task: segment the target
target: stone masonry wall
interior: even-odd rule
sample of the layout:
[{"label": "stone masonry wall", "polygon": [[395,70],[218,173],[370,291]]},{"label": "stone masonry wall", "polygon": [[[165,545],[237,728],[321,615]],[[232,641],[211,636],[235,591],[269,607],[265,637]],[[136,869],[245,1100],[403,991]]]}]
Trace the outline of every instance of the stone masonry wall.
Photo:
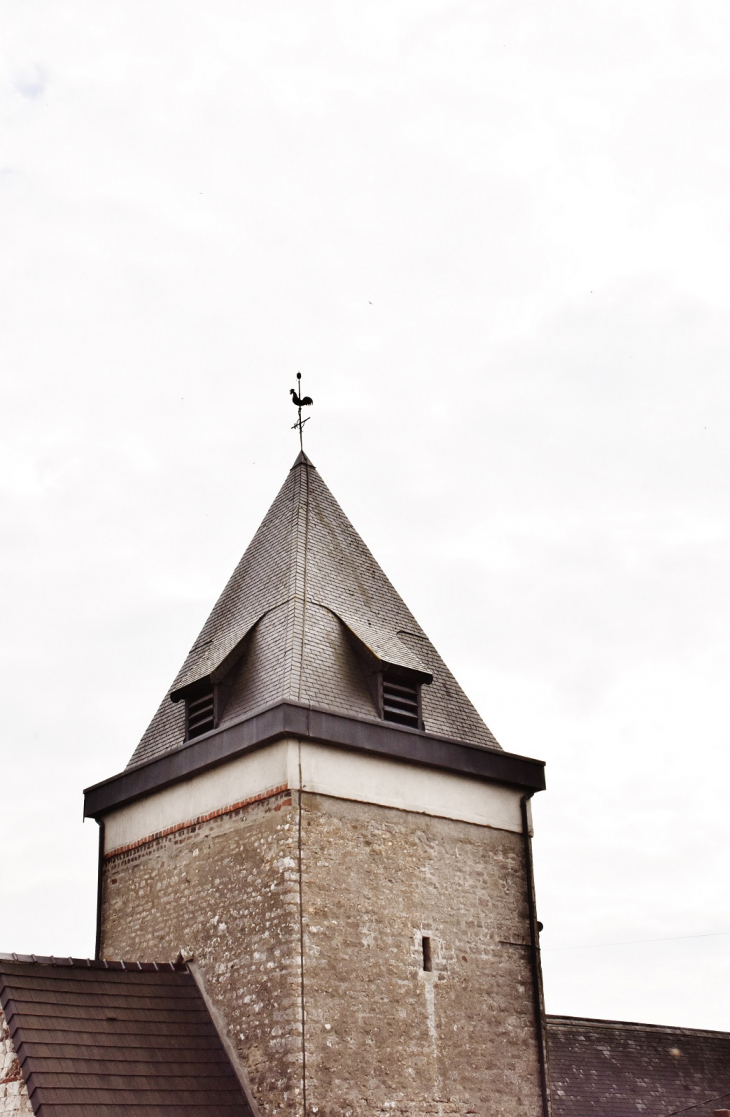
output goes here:
[{"label": "stone masonry wall", "polygon": [[[229,1025],[263,1113],[303,1117],[541,1117],[523,845],[520,834],[304,793],[300,820],[296,792],[281,794],[111,857],[105,865],[103,951],[105,957],[167,959],[194,954]],[[423,935],[431,939],[433,971],[423,971]],[[306,1073],[302,1098],[302,995],[304,1004]]]},{"label": "stone masonry wall", "polygon": [[[303,820],[304,993],[306,1009],[307,1109],[320,1117],[364,1117],[372,1114],[501,1117],[540,1117],[541,1103],[530,962],[527,893],[521,835],[438,818],[311,795],[305,797]],[[433,972],[423,972],[423,935],[431,940]]]},{"label": "stone masonry wall", "polygon": [[32,1117],[33,1113],[27,1090],[2,1009],[0,1007],[0,1117]]},{"label": "stone masonry wall", "polygon": [[257,1099],[272,1099],[263,1106],[265,1114],[301,1113],[301,1036],[299,903],[296,832],[290,794],[285,792],[160,838],[110,858],[105,864],[101,957],[174,961],[179,954],[194,956],[205,978],[207,989],[227,1020],[231,1040],[237,1045]]}]

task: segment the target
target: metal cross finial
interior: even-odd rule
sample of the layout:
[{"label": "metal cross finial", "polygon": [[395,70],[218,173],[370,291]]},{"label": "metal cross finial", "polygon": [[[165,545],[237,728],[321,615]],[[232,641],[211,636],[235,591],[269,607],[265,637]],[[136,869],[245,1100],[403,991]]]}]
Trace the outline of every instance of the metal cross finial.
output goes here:
[{"label": "metal cross finial", "polygon": [[298,393],[301,389],[301,373],[297,371],[297,390],[290,389],[290,394],[293,402],[298,409],[298,421],[290,428],[299,430],[300,444],[300,449],[303,453],[303,426],[309,419],[302,419],[302,407],[314,405],[311,396],[305,396],[301,397]]}]

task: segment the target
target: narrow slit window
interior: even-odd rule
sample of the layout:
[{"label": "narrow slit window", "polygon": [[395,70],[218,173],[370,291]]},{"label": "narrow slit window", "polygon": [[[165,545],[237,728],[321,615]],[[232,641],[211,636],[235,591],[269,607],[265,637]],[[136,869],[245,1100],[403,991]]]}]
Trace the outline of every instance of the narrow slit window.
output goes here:
[{"label": "narrow slit window", "polygon": [[419,684],[383,675],[383,719],[387,721],[418,729],[420,728],[419,689]]},{"label": "narrow slit window", "polygon": [[213,686],[209,690],[187,699],[186,706],[187,728],[187,738],[192,739],[215,728],[215,704]]},{"label": "narrow slit window", "polygon": [[432,961],[431,940],[430,936],[422,936],[422,947],[423,969],[424,972],[432,972]]}]

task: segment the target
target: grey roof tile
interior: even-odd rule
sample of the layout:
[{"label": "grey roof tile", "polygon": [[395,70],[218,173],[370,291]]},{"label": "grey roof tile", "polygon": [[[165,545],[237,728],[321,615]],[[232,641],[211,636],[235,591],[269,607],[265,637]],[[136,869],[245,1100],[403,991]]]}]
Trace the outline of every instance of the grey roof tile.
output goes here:
[{"label": "grey roof tile", "polygon": [[726,1033],[613,1021],[547,1016],[549,1064],[553,1117],[633,1117],[687,1112],[687,1117],[710,1117],[715,1110],[730,1107],[730,1034]]},{"label": "grey roof tile", "polygon": [[426,731],[498,749],[497,742],[306,456],[300,454],[275,500],[225,588],[130,761],[130,766],[152,759],[180,745],[184,735],[184,702],[170,700],[186,687],[207,677],[231,687],[221,726],[282,700],[302,701],[352,716],[377,717],[360,656],[354,649],[359,644],[381,662],[417,671],[429,684],[422,687],[422,704]]}]

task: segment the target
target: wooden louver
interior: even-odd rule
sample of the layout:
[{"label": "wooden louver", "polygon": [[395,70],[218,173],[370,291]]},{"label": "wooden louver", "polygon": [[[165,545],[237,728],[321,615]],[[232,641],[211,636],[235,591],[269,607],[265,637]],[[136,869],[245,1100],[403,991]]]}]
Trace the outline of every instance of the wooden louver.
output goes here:
[{"label": "wooden louver", "polygon": [[397,679],[384,675],[382,684],[383,706],[383,716],[384,720],[417,729],[421,728],[420,719],[418,684],[399,678]]},{"label": "wooden louver", "polygon": [[209,691],[187,700],[187,738],[192,739],[215,728],[215,704],[213,687]]}]

